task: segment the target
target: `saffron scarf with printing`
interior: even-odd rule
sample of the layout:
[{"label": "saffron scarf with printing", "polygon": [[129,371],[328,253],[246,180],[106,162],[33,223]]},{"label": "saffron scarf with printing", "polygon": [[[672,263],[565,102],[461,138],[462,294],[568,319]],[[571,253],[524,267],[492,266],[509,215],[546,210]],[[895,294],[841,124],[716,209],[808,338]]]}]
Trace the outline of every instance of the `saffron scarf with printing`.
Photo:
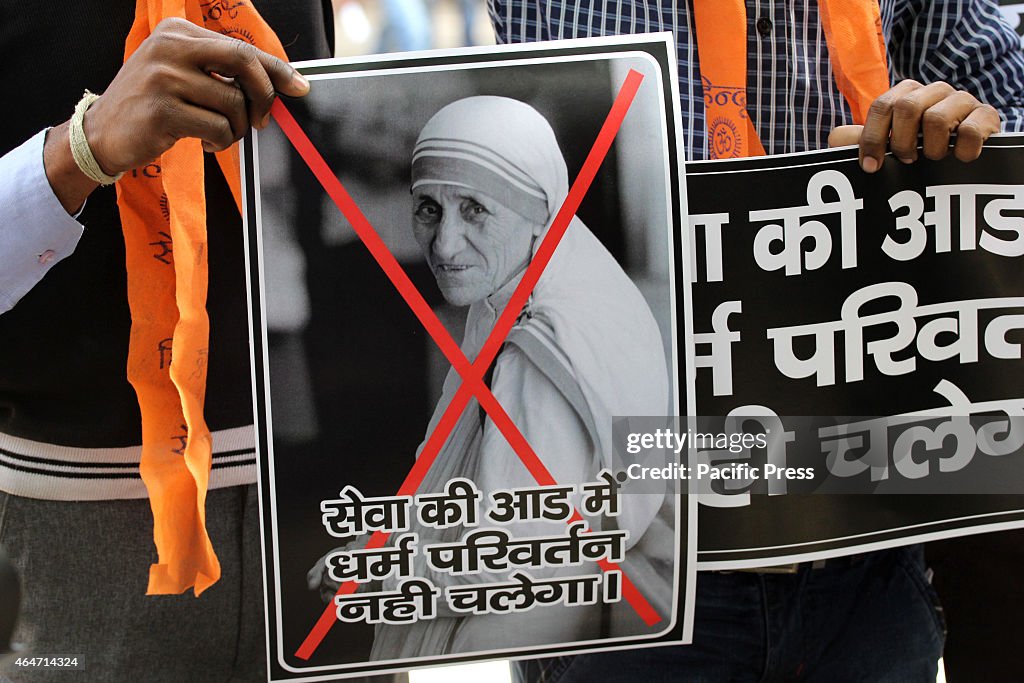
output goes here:
[{"label": "saffron scarf with printing", "polygon": [[[747,23],[745,0],[695,0],[694,9],[700,68],[704,92],[706,124],[711,159],[765,155],[765,151],[746,110],[747,58]],[[890,87],[878,0],[817,0],[833,73],[839,90],[850,105],[855,123],[864,124],[870,104]]]},{"label": "saffron scarf with printing", "polygon": [[[193,138],[180,140],[156,161],[157,173],[127,172],[116,186],[125,242],[129,305],[132,317],[127,373],[138,397],[142,419],[141,475],[147,487],[154,518],[154,537],[159,561],[150,568],[147,594],[178,594],[192,588],[197,596],[220,578],[220,566],[205,527],[205,505],[211,465],[211,436],[203,416],[207,368],[209,322],[205,308],[208,283],[204,162],[201,141]],[[248,1],[233,4],[229,9],[217,2],[200,4],[200,0],[137,0],[135,20],[125,43],[126,61],[163,19],[177,16],[216,32],[243,40],[286,60],[280,41]],[[235,145],[217,155],[218,163],[240,207],[239,154]]]}]

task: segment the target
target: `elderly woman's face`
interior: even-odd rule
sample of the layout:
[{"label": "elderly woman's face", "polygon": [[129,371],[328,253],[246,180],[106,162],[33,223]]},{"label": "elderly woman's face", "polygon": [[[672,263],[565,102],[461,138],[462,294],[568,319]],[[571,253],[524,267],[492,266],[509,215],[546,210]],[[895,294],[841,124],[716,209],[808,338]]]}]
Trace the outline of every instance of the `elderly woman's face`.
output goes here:
[{"label": "elderly woman's face", "polygon": [[542,230],[542,226],[534,224],[484,193],[470,188],[438,184],[423,184],[415,189],[413,195],[413,233],[425,255],[443,296],[450,303],[461,306],[480,301],[500,288],[527,265],[531,257],[533,240]]}]

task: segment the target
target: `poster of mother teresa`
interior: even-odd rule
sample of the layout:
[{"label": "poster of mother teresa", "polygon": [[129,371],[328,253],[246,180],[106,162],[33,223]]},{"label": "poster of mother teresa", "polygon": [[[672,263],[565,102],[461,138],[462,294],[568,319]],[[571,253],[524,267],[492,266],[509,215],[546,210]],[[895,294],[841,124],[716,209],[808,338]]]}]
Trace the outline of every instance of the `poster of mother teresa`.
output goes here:
[{"label": "poster of mother teresa", "polygon": [[397,56],[384,61],[310,63],[303,70],[314,86],[304,103],[285,102],[275,124],[254,136],[245,150],[256,373],[256,419],[264,467],[261,484],[271,676],[273,680],[388,671],[468,659],[515,657],[684,642],[690,631],[694,515],[674,481],[635,490],[622,474],[629,461],[612,447],[612,419],[677,415],[686,409],[686,363],[679,357],[689,306],[681,240],[685,240],[670,48],[662,36]]}]

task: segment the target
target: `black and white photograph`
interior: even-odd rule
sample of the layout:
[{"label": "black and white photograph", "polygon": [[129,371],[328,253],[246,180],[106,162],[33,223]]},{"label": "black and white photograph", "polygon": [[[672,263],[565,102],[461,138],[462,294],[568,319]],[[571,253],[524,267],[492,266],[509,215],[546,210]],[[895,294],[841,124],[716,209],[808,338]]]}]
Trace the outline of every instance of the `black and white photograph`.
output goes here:
[{"label": "black and white photograph", "polygon": [[687,395],[682,343],[689,307],[684,267],[685,211],[678,146],[678,100],[671,47],[663,35],[436,53],[298,65],[313,87],[304,101],[278,101],[272,125],[250,136],[243,153],[269,640],[271,680],[357,675],[440,663],[686,642],[691,631],[696,521],[692,504],[673,481],[636,491],[614,462],[612,417],[681,414]]}]

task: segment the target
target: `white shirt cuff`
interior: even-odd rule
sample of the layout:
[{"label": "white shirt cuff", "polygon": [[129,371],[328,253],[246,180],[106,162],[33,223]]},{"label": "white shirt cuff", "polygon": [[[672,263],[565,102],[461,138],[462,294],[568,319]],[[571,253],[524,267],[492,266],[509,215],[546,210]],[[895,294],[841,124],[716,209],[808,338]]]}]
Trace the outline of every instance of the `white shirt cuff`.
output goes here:
[{"label": "white shirt cuff", "polygon": [[9,310],[33,287],[40,281],[53,266],[73,252],[84,231],[83,226],[67,213],[53,192],[45,173],[43,154],[43,147],[47,130],[42,130],[19,147],[0,157],[0,313]]}]

